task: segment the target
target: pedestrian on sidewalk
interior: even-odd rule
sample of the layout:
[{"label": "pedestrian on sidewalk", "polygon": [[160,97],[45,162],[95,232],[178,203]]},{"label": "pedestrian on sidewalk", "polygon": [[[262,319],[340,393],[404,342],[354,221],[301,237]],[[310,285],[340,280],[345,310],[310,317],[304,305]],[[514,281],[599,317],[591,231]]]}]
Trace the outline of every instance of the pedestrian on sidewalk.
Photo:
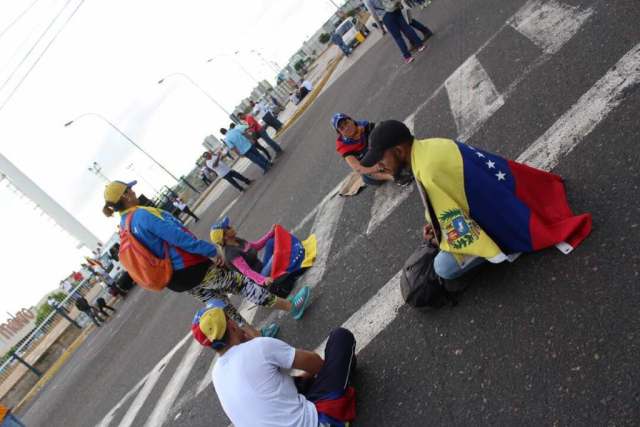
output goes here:
[{"label": "pedestrian on sidewalk", "polygon": [[97,327],[101,327],[101,324],[104,320],[98,313],[96,309],[91,305],[89,303],[83,296],[79,295],[74,296],[75,301],[75,305],[78,310],[84,313],[88,316]]},{"label": "pedestrian on sidewalk", "polygon": [[[414,59],[405,42],[402,36],[406,36],[413,48],[420,52],[424,50],[426,46],[403,16],[402,10],[404,6],[400,0],[365,0],[365,5],[378,23],[381,19],[385,28],[391,34],[400,50],[406,63],[411,63]],[[427,28],[417,21],[414,22],[425,28]],[[382,26],[381,29],[384,33]]]},{"label": "pedestrian on sidewalk", "polygon": [[219,129],[221,134],[225,135],[225,144],[239,155],[244,156],[257,165],[266,173],[272,165],[267,158],[260,154],[255,146],[248,137],[248,126],[244,125],[239,126],[236,126],[228,131],[223,128]]},{"label": "pedestrian on sidewalk", "polygon": [[258,120],[262,119],[267,126],[271,126],[274,130],[279,131],[284,125],[277,119],[268,103],[264,100],[263,100],[257,104],[252,101],[250,102],[252,113]]},{"label": "pedestrian on sidewalk", "polygon": [[199,222],[199,218],[194,214],[183,200],[179,197],[174,197],[172,205],[179,209],[180,213],[183,213],[194,218],[195,222]]},{"label": "pedestrian on sidewalk", "polygon": [[208,168],[205,164],[200,170],[200,177],[203,182],[207,187],[212,184],[214,177],[210,168]]},{"label": "pedestrian on sidewalk", "polygon": [[156,259],[164,259],[166,253],[170,262],[170,276],[167,283],[151,284],[137,280],[134,271],[127,266],[123,256],[123,244],[120,250],[120,258],[123,265],[139,286],[158,291],[166,288],[171,291],[181,293],[185,292],[204,303],[212,299],[219,299],[228,302],[225,310],[228,316],[244,327],[247,333],[253,336],[274,336],[280,328],[275,324],[268,325],[259,332],[244,320],[229,300],[229,294],[237,295],[256,305],[289,312],[294,319],[300,319],[310,302],[310,288],[303,287],[295,296],[284,299],[277,297],[241,274],[224,268],[225,261],[213,244],[196,238],[187,228],[168,212],[155,208],[139,206],[138,199],[132,188],[135,182],[126,183],[119,181],[113,181],[106,186],[104,193],[105,204],[102,212],[107,216],[112,216],[115,211],[120,214],[120,235],[121,241],[137,242],[144,246]]},{"label": "pedestrian on sidewalk", "polygon": [[[355,338],[349,330],[342,328],[334,329],[328,337],[324,352],[324,359],[315,352],[292,347],[284,342],[273,338],[256,338],[249,336],[235,320],[226,315],[224,302],[213,301],[195,314],[192,324],[192,334],[199,343],[216,351],[218,355],[212,374],[214,388],[224,410],[235,427],[271,426],[294,427],[342,426],[354,420],[356,415],[355,398],[355,389],[350,385],[356,368]],[[290,376],[289,370],[303,371],[299,376]]]},{"label": "pedestrian on sidewalk", "polygon": [[274,140],[270,137],[265,127],[260,125],[256,118],[252,114],[241,113],[237,116],[248,125],[249,130],[255,134],[256,138],[259,138],[265,141],[275,152],[278,157],[283,151],[282,147]]},{"label": "pedestrian on sidewalk", "polygon": [[241,192],[247,190],[241,186],[236,180],[240,180],[248,186],[254,181],[232,169],[221,160],[222,154],[218,153],[215,157],[206,161],[206,165],[205,167],[214,172],[219,177],[226,181],[235,188]]},{"label": "pedestrian on sidewalk", "polygon": [[[259,143],[258,138],[250,129],[245,132],[245,134],[256,149],[266,157],[269,162],[271,162],[272,158],[270,153],[266,147]],[[230,130],[235,128],[236,124],[230,122],[229,127]]]},{"label": "pedestrian on sidewalk", "polygon": [[412,171],[425,205],[425,217],[431,220],[423,229],[423,237],[439,246],[440,251],[434,259],[434,270],[442,279],[456,279],[486,261],[497,263],[514,260],[520,253],[531,252],[555,245],[566,254],[578,246],[590,232],[592,220],[590,214],[573,215],[568,204],[562,177],[521,164],[454,140],[439,138],[417,140],[403,122],[388,120],[378,124],[371,134],[369,151],[361,163],[367,167],[377,166],[391,174],[395,174],[402,170]]},{"label": "pedestrian on sidewalk", "polygon": [[108,312],[104,309],[110,310],[112,313],[116,313],[116,309],[112,307],[107,304],[105,299],[101,297],[100,297],[96,299],[96,306],[100,314],[105,316],[105,318],[110,316]]}]

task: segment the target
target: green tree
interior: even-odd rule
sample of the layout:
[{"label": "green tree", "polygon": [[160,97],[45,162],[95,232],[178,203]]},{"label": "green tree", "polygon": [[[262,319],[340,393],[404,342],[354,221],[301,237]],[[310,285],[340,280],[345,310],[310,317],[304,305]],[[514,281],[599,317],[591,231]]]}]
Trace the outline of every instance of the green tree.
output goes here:
[{"label": "green tree", "polygon": [[328,43],[330,39],[330,35],[327,33],[322,33],[319,37],[319,42],[323,44],[324,44]]},{"label": "green tree", "polygon": [[[36,326],[40,325],[44,320],[54,309],[47,303],[45,303],[38,307],[36,317],[36,321],[35,319]],[[65,293],[60,291],[61,292],[56,292],[50,295],[50,296],[58,302],[62,302],[65,299],[66,295]]]}]

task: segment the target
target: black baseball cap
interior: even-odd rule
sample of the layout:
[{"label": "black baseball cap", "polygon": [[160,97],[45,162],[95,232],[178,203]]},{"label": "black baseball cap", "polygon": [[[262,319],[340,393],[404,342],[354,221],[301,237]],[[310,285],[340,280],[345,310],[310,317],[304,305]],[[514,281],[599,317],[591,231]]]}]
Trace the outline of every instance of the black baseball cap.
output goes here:
[{"label": "black baseball cap", "polygon": [[395,120],[387,120],[376,124],[369,137],[369,144],[368,151],[361,161],[361,164],[366,167],[371,167],[380,161],[383,157],[386,150],[404,143],[408,143],[412,142],[414,137],[408,127],[402,122]]}]

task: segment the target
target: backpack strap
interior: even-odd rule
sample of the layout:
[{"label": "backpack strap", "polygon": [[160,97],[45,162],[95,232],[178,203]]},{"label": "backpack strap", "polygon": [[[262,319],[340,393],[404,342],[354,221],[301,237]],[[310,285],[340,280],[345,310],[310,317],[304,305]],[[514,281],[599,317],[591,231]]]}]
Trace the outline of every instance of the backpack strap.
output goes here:
[{"label": "backpack strap", "polygon": [[[133,217],[133,215],[138,209],[137,207],[128,213],[126,218],[125,221],[125,229],[127,233],[128,233],[133,237],[137,239],[131,230],[131,225]],[[170,257],[169,248],[169,243],[164,240],[163,239],[164,258],[168,258]]]},{"label": "backpack strap", "polygon": [[424,207],[426,211],[427,219],[432,226],[434,231],[435,239],[439,247],[440,242],[441,230],[439,222],[437,221],[437,217],[433,208],[429,200],[426,190],[420,182],[416,178],[415,184],[418,189],[419,194]]}]

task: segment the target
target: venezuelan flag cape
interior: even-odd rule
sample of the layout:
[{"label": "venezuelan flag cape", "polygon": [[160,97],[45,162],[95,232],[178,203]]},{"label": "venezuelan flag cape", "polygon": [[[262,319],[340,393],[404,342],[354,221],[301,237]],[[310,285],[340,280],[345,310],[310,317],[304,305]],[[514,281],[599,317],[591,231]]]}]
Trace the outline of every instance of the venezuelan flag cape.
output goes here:
[{"label": "venezuelan flag cape", "polygon": [[592,221],[590,214],[574,215],[568,205],[562,180],[559,176],[524,165],[449,139],[415,140],[412,149],[412,170],[417,180],[424,187],[432,207],[441,231],[440,250],[463,256],[480,256],[492,262],[501,262],[508,259],[507,255],[534,251],[555,245],[564,253],[568,253],[583,241],[590,232]]},{"label": "venezuelan flag cape", "polygon": [[276,224],[274,228],[274,249],[271,276],[274,280],[286,274],[294,272],[303,268],[307,268],[312,266],[316,256],[316,248],[317,244],[315,234],[310,235],[306,240],[302,242],[280,225]]}]

